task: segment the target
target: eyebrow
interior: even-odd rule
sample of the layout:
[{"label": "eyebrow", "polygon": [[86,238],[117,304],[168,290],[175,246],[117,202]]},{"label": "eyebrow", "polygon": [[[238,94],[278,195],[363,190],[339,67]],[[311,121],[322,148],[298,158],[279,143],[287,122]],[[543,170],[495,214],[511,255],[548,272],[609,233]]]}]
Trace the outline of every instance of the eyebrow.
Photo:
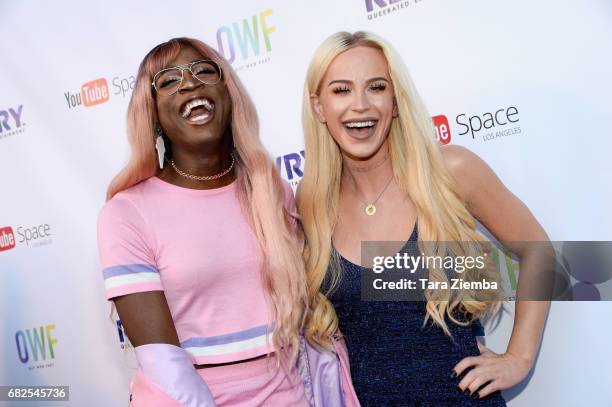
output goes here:
[{"label": "eyebrow", "polygon": [[[352,84],[353,82],[349,80],[341,79],[337,80],[334,80],[329,82],[327,86],[331,86],[333,84],[337,83],[348,84]],[[390,81],[386,78],[382,77],[373,77],[375,78],[371,78],[366,81],[368,83],[379,81],[384,81],[388,83]]]}]

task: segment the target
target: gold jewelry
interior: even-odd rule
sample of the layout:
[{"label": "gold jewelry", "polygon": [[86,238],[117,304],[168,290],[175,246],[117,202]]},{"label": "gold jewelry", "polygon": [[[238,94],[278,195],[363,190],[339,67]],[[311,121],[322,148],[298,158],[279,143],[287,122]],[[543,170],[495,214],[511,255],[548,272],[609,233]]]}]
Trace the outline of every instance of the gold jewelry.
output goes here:
[{"label": "gold jewelry", "polygon": [[197,181],[206,181],[219,179],[227,174],[233,169],[235,162],[235,157],[233,152],[230,152],[231,158],[231,163],[229,167],[224,171],[220,173],[214,175],[206,176],[198,176],[187,173],[179,169],[175,164],[173,159],[169,160],[171,165],[176,172],[183,177]]},{"label": "gold jewelry", "polygon": [[[387,189],[394,177],[392,175],[389,180],[386,184],[384,188],[373,202],[369,204],[365,202],[358,196],[356,197],[365,205],[365,211],[366,215],[371,216],[372,216],[376,213],[377,209],[375,205],[376,203],[381,197]],[[356,188],[354,189],[357,195],[357,190]]]}]

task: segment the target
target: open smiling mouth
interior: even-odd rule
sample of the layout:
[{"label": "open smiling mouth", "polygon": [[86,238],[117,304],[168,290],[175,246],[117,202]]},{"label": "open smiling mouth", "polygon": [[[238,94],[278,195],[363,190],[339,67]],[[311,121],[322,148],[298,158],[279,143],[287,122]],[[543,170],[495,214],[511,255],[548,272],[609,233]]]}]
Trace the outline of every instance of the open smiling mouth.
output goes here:
[{"label": "open smiling mouth", "polygon": [[197,124],[199,125],[207,123],[214,117],[214,108],[215,106],[213,101],[204,97],[199,97],[190,100],[181,108],[180,113],[181,117],[185,119],[192,124]]},{"label": "open smiling mouth", "polygon": [[374,134],[374,131],[377,124],[378,120],[374,119],[368,119],[366,120],[354,120],[343,122],[343,124],[348,134],[353,137],[360,139],[364,139]]}]

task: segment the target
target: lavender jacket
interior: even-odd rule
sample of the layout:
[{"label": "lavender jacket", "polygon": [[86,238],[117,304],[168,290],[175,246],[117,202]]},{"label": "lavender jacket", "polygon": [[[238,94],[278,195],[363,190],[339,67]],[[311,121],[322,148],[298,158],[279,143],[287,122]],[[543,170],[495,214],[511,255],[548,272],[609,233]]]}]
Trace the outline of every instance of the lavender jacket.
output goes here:
[{"label": "lavender jacket", "polygon": [[337,335],[332,338],[334,351],[330,351],[309,343],[305,337],[301,336],[300,351],[298,361],[298,369],[303,380],[306,397],[312,407],[360,407],[350,376],[350,368],[347,349],[345,342],[341,335]]}]

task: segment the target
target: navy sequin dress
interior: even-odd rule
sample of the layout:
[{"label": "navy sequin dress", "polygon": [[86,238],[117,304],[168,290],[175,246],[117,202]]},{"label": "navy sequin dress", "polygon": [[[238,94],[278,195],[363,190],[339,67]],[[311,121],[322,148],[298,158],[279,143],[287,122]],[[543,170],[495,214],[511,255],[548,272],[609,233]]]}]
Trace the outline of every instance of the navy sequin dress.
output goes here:
[{"label": "navy sequin dress", "polygon": [[[425,302],[387,301],[361,301],[360,273],[364,268],[349,261],[338,254],[342,271],[341,281],[330,297],[339,318],[340,328],[347,342],[353,383],[362,406],[367,407],[433,406],[438,407],[475,406],[507,406],[500,393],[496,392],[483,399],[475,399],[463,393],[457,385],[461,378],[451,378],[452,369],[463,357],[480,355],[475,338],[485,334],[479,321],[465,327],[446,321],[455,341],[450,338],[438,327],[430,322],[424,327]],[[416,224],[409,241],[417,241],[418,232]]]}]

